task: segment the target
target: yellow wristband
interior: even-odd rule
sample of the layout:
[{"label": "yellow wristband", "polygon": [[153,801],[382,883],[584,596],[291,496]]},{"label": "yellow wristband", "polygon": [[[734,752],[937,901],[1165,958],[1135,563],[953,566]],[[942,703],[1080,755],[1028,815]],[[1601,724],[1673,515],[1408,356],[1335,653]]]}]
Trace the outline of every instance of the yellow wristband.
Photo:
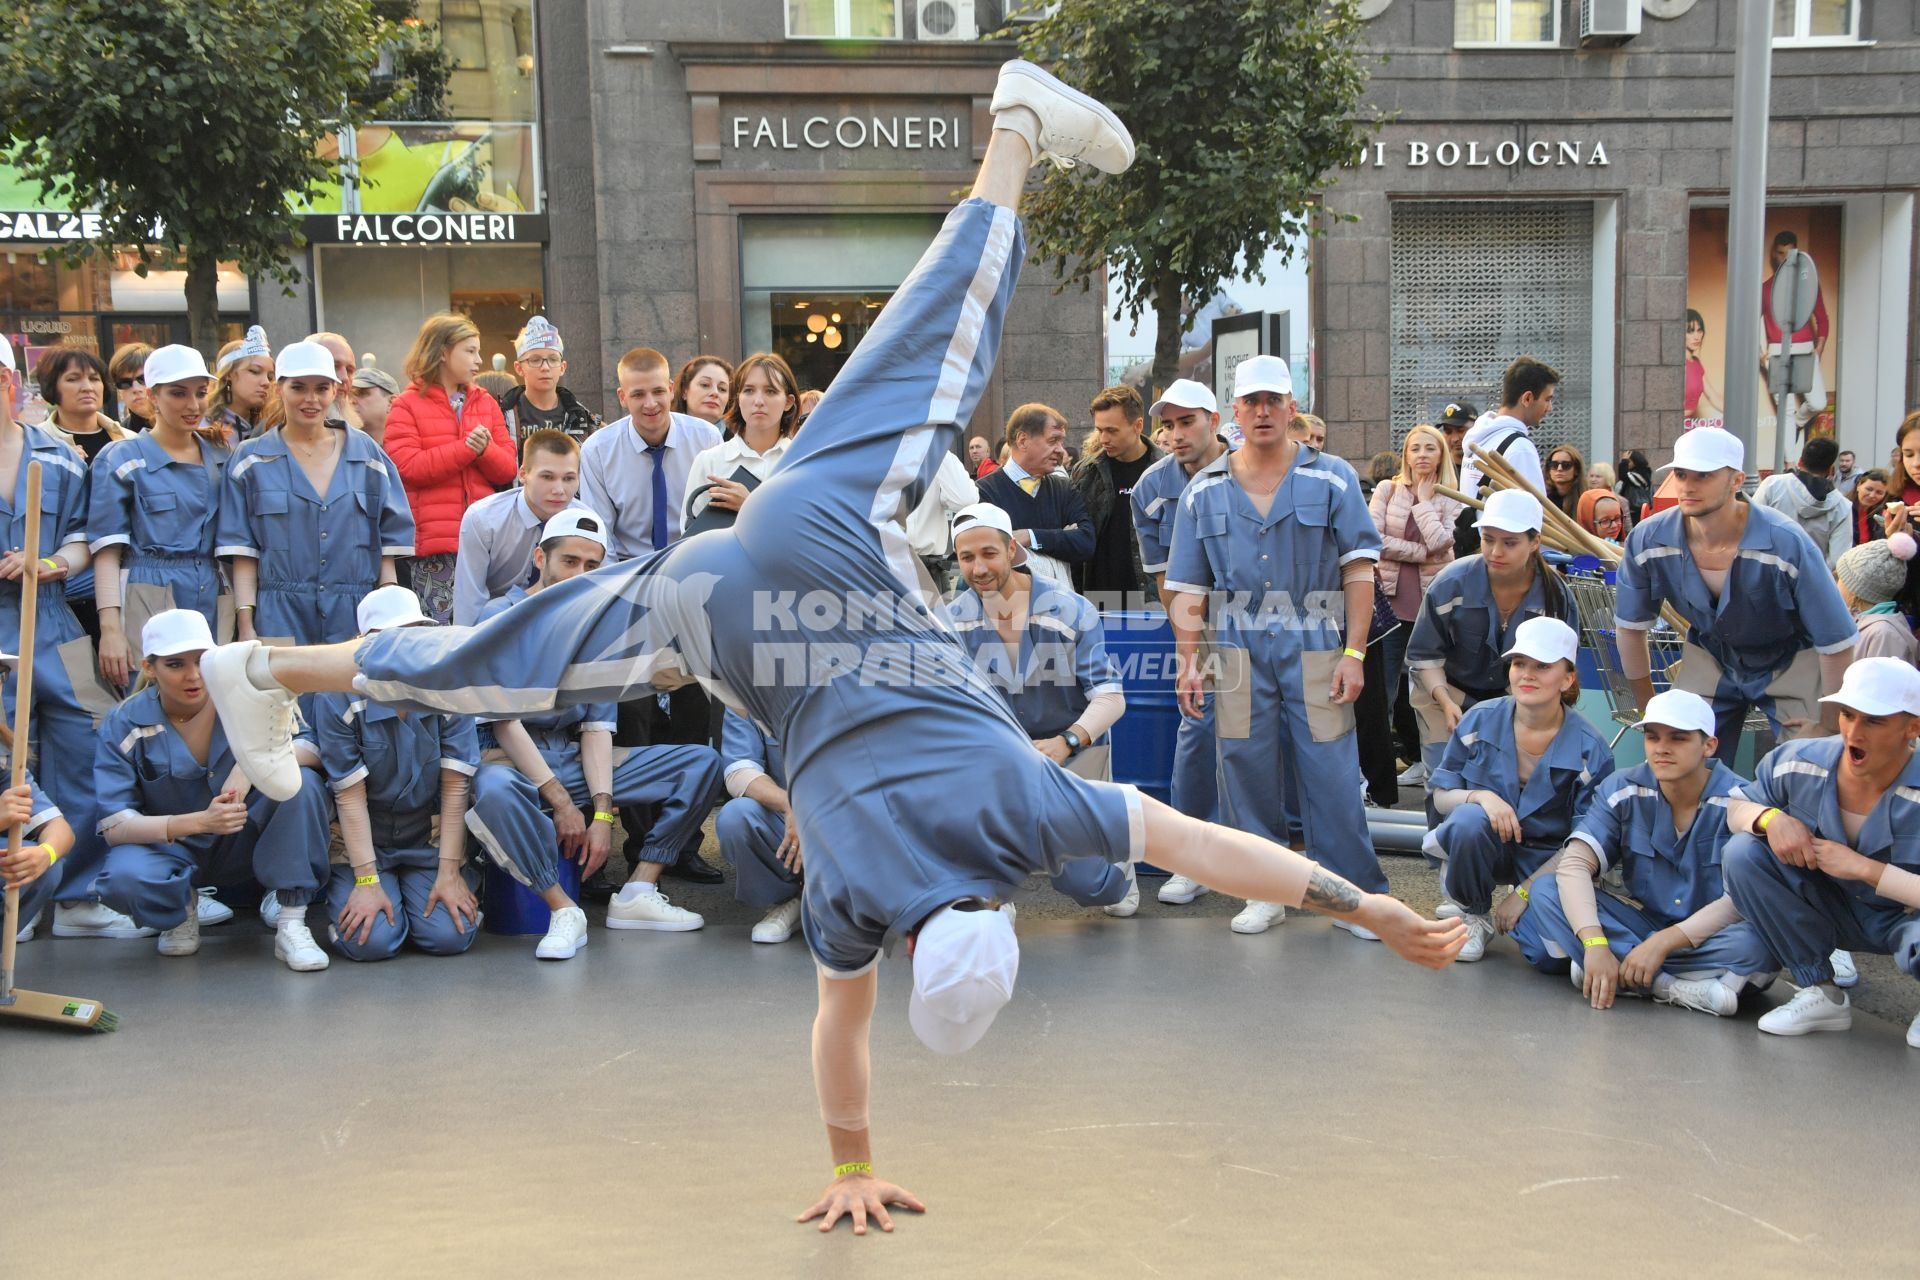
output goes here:
[{"label": "yellow wristband", "polygon": [[1762,834],[1766,833],[1771,822],[1783,812],[1778,808],[1769,808],[1754,822],[1754,829]]},{"label": "yellow wristband", "polygon": [[61,566],[60,562],[51,557],[42,557],[39,562],[49,570],[57,572]]},{"label": "yellow wristband", "polygon": [[1608,940],[1605,935],[1599,935],[1582,939],[1583,948],[1590,949],[1597,947],[1605,947],[1609,945]]},{"label": "yellow wristband", "polygon": [[1526,885],[1523,884],[1516,887],[1515,891],[1517,895],[1521,900],[1530,902],[1530,893]]},{"label": "yellow wristband", "polygon": [[603,811],[595,811],[593,815],[593,821],[611,824],[615,821],[615,816],[611,813]]},{"label": "yellow wristband", "polygon": [[1343,650],[1344,656],[1358,660],[1364,661],[1365,657],[1365,651],[1348,647]]},{"label": "yellow wristband", "polygon": [[357,875],[354,880],[355,887],[366,887],[376,885],[380,883],[380,877],[376,874],[370,875]]},{"label": "yellow wristband", "polygon": [[47,853],[49,867],[56,864],[61,856],[51,843],[47,842],[42,842],[39,847]]},{"label": "yellow wristband", "polygon": [[871,1174],[872,1170],[871,1162],[866,1161],[857,1161],[836,1165],[834,1172],[836,1178],[843,1177],[853,1173],[860,1173]]}]

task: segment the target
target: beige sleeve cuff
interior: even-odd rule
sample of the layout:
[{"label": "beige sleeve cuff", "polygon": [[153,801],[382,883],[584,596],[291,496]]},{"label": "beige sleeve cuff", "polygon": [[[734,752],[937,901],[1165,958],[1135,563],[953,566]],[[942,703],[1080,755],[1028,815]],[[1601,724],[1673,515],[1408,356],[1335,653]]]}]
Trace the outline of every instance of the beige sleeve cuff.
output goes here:
[{"label": "beige sleeve cuff", "polygon": [[1583,928],[1599,927],[1595,880],[1600,868],[1599,854],[1584,840],[1575,839],[1565,845],[1555,876],[1562,908],[1570,925],[1576,933]]},{"label": "beige sleeve cuff", "polygon": [[1730,896],[1723,896],[1692,914],[1676,926],[1687,938],[1691,946],[1697,947],[1720,931],[1737,922],[1742,918]]},{"label": "beige sleeve cuff", "polygon": [[1749,834],[1762,835],[1755,828],[1755,822],[1772,806],[1730,795],[1726,807],[1726,819],[1729,831],[1736,834]]},{"label": "beige sleeve cuff", "polygon": [[1898,867],[1888,866],[1882,873],[1876,892],[1882,897],[1899,903],[1911,909],[1920,909],[1920,876]]},{"label": "beige sleeve cuff", "polygon": [[1124,693],[1113,690],[1093,695],[1086,707],[1075,720],[1087,731],[1089,742],[1098,741],[1117,721],[1127,708]]}]

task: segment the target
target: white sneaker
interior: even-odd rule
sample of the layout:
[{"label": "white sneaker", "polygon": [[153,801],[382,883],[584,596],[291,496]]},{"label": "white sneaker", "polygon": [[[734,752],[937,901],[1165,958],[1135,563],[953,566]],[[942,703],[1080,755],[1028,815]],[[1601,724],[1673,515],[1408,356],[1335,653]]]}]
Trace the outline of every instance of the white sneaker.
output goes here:
[{"label": "white sneaker", "polygon": [[1176,874],[1169,877],[1157,892],[1157,898],[1161,903],[1173,905],[1187,905],[1198,897],[1209,893],[1210,889],[1186,876]]},{"label": "white sneaker", "polygon": [[294,798],[301,786],[300,770],[293,753],[292,741],[298,718],[296,696],[284,689],[266,691],[255,688],[246,673],[248,658],[261,647],[258,641],[241,641],[206,650],[201,659],[201,673],[235,759],[254,786],[271,799],[283,802]]},{"label": "white sneaker", "polygon": [[1112,111],[1089,96],[1071,88],[1035,64],[1016,59],[1003,64],[990,109],[995,115],[1015,107],[1028,108],[1039,121],[1034,161],[1046,159],[1065,169],[1082,160],[1103,172],[1115,174],[1125,171],[1133,163],[1135,148],[1129,131]]},{"label": "white sneaker", "polygon": [[263,896],[259,911],[259,917],[263,926],[270,931],[277,929],[282,908],[277,896],[277,891],[267,890]]},{"label": "white sneaker", "polygon": [[200,919],[197,913],[189,912],[181,924],[160,934],[157,943],[158,954],[169,957],[184,957],[196,954],[200,947]]},{"label": "white sneaker", "polygon": [[1584,970],[1580,963],[1576,961],[1571,963],[1569,974],[1573,988],[1584,995]]},{"label": "white sneaker", "polygon": [[1916,1015],[1908,1030],[1906,1037],[1906,1044],[1912,1048],[1920,1049],[1920,1015]]},{"label": "white sneaker", "polygon": [[1852,1013],[1849,999],[1845,997],[1837,1004],[1831,1001],[1818,986],[1808,986],[1800,989],[1790,1001],[1772,1010],[1759,1019],[1758,1026],[1761,1031],[1779,1036],[1797,1036],[1819,1031],[1845,1031],[1851,1028]]},{"label": "white sneaker", "polygon": [[1378,942],[1381,938],[1378,934],[1364,927],[1349,921],[1335,919],[1331,921],[1335,928],[1343,930],[1364,941]]},{"label": "white sneaker", "polygon": [[1436,908],[1435,914],[1436,919],[1462,918],[1468,914],[1458,903],[1444,898]]},{"label": "white sneaker", "polygon": [[563,960],[571,958],[589,942],[588,922],[585,912],[577,906],[552,911],[548,931],[537,945],[535,953],[537,958],[548,960]]},{"label": "white sneaker", "polygon": [[1428,779],[1428,771],[1423,761],[1416,761],[1398,775],[1397,780],[1398,784],[1403,787],[1424,786]]},{"label": "white sneaker", "polygon": [[128,916],[116,911],[95,900],[71,903],[55,903],[52,936],[66,938],[99,938],[130,939],[151,937],[158,933],[156,929],[139,926]]},{"label": "white sneaker", "polygon": [[327,969],[330,961],[325,951],[317,944],[305,922],[305,909],[283,911],[275,933],[275,955],[296,972],[313,972]]},{"label": "white sneaker", "polygon": [[16,939],[17,943],[31,942],[37,933],[37,927],[40,921],[42,913],[37,912],[31,919],[27,920],[20,925],[16,933]]},{"label": "white sneaker", "polygon": [[618,895],[608,904],[606,922],[607,928],[622,930],[689,931],[702,928],[705,920],[699,914],[673,905],[664,894],[657,891],[650,894],[642,894],[624,900]]},{"label": "white sneaker", "polygon": [[1130,918],[1137,913],[1141,899],[1137,875],[1133,866],[1129,865],[1125,870],[1128,881],[1128,887],[1125,895],[1119,902],[1103,906],[1102,911],[1108,916],[1118,918]]},{"label": "white sneaker", "polygon": [[781,943],[790,939],[799,920],[801,909],[801,900],[797,897],[772,907],[752,929],[751,938],[754,943],[773,944]]},{"label": "white sneaker", "polygon": [[1275,924],[1283,922],[1287,916],[1284,904],[1250,900],[1244,909],[1231,920],[1230,927],[1233,932],[1241,934],[1262,934]]},{"label": "white sneaker", "polygon": [[196,913],[198,924],[202,926],[213,926],[223,924],[233,919],[234,915],[233,909],[217,899],[212,888],[201,888],[196,895]]},{"label": "white sneaker", "polygon": [[1469,928],[1467,940],[1455,959],[1460,963],[1470,963],[1483,959],[1488,942],[1495,936],[1496,930],[1490,915],[1473,914],[1462,912]]},{"label": "white sneaker", "polygon": [[1859,981],[1859,973],[1850,952],[1843,950],[1834,950],[1829,957],[1833,969],[1835,985],[1844,989],[1856,986]]},{"label": "white sneaker", "polygon": [[1674,979],[1666,983],[1656,982],[1654,995],[1657,1002],[1677,1005],[1719,1017],[1731,1017],[1738,1013],[1738,993],[1717,979]]}]

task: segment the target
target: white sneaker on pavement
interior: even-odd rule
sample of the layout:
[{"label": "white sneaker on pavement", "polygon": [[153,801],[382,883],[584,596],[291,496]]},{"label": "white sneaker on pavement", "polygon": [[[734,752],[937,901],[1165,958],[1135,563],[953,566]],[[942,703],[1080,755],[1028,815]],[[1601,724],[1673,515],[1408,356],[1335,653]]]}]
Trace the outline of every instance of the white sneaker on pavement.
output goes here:
[{"label": "white sneaker on pavement", "polygon": [[157,943],[157,954],[169,957],[184,957],[196,954],[200,947],[200,920],[197,913],[190,911],[180,925],[160,933]]},{"label": "white sneaker on pavement", "polygon": [[698,930],[704,926],[704,918],[697,913],[673,905],[665,894],[657,891],[650,893],[628,896],[618,895],[608,904],[606,922],[607,928],[621,930],[682,931]]},{"label": "white sneaker on pavement", "polygon": [[157,930],[140,926],[129,917],[97,901],[55,903],[52,930],[54,938],[98,938],[129,939],[153,937]]},{"label": "white sneaker on pavement", "polygon": [[312,972],[329,968],[330,959],[313,937],[305,921],[306,909],[301,908],[283,908],[275,933],[275,955],[296,972]]},{"label": "white sneaker on pavement", "polygon": [[1850,953],[1845,950],[1834,950],[1830,956],[1830,962],[1834,971],[1834,984],[1844,989],[1851,988],[1857,985],[1859,981],[1858,969]]},{"label": "white sneaker on pavement", "polygon": [[1911,1048],[1920,1049],[1920,1015],[1916,1015],[1907,1032],[1906,1043]]},{"label": "white sneaker on pavement", "polygon": [[223,924],[233,919],[235,913],[231,907],[219,901],[214,895],[214,888],[201,888],[196,895],[196,913],[198,924],[202,926],[213,926]]},{"label": "white sneaker on pavement", "polygon": [[1428,771],[1423,761],[1416,761],[1397,776],[1397,783],[1402,787],[1424,786],[1428,778]]},{"label": "white sneaker on pavement", "polygon": [[1656,1002],[1676,1005],[1719,1017],[1734,1017],[1738,1011],[1738,993],[1718,979],[1688,979],[1676,978],[1664,983],[1656,981],[1654,991]]},{"label": "white sneaker on pavement", "polygon": [[37,933],[37,927],[43,913],[38,912],[31,918],[21,923],[16,933],[16,941],[23,944],[32,941]]},{"label": "white sneaker on pavement", "polygon": [[1130,865],[1125,868],[1128,884],[1127,891],[1120,901],[1102,907],[1103,914],[1115,918],[1130,918],[1137,913],[1141,899],[1137,875],[1134,866]]},{"label": "white sneaker on pavement", "polygon": [[1467,914],[1457,902],[1444,898],[1435,910],[1435,919],[1461,918]]},{"label": "white sneaker on pavement", "polygon": [[799,920],[801,909],[801,900],[797,897],[771,907],[761,920],[753,926],[750,937],[754,943],[775,944],[787,941],[791,938]]},{"label": "white sneaker on pavement", "polygon": [[1456,959],[1459,963],[1471,963],[1483,959],[1488,942],[1496,935],[1496,930],[1490,915],[1463,913],[1469,929],[1467,939]]},{"label": "white sneaker on pavement", "polygon": [[1038,123],[1037,136],[1028,138],[1036,163],[1044,158],[1065,169],[1082,160],[1103,172],[1116,174],[1124,171],[1132,164],[1136,150],[1129,131],[1112,111],[1088,95],[1074,90],[1035,64],[1016,59],[1002,65],[990,109],[996,116],[1016,108],[1026,108]]},{"label": "white sneaker on pavement", "polygon": [[259,911],[259,917],[263,926],[270,931],[276,930],[282,909],[275,890],[267,890],[263,896]]},{"label": "white sneaker on pavement", "polygon": [[1242,911],[1231,920],[1229,929],[1238,934],[1261,934],[1277,923],[1285,922],[1286,909],[1283,904],[1254,900],[1250,900]]},{"label": "white sneaker on pavement", "polygon": [[537,958],[548,960],[563,960],[571,958],[589,942],[588,922],[584,910],[576,906],[552,911],[548,931],[537,945],[535,953]]},{"label": "white sneaker on pavement", "polygon": [[1775,1008],[1759,1019],[1758,1026],[1761,1031],[1779,1036],[1798,1036],[1820,1031],[1845,1031],[1851,1028],[1852,1012],[1849,999],[1843,995],[1842,1000],[1835,1004],[1817,985],[1800,988],[1790,1001]]},{"label": "white sneaker on pavement", "polygon": [[292,741],[298,718],[296,697],[286,689],[257,690],[247,674],[248,659],[261,647],[258,641],[239,641],[206,651],[201,658],[201,673],[235,759],[254,786],[271,799],[283,802],[291,799],[300,791],[300,770],[293,753]]},{"label": "white sneaker on pavement", "polygon": [[1186,876],[1176,874],[1170,876],[1161,886],[1157,893],[1158,901],[1164,904],[1177,905],[1185,905],[1210,892],[1210,889]]},{"label": "white sneaker on pavement", "polygon": [[1576,961],[1571,963],[1569,973],[1572,985],[1576,992],[1584,993],[1584,970],[1580,963]]},{"label": "white sneaker on pavement", "polygon": [[1331,921],[1334,928],[1343,930],[1363,941],[1380,941],[1380,935],[1354,922],[1335,919]]}]

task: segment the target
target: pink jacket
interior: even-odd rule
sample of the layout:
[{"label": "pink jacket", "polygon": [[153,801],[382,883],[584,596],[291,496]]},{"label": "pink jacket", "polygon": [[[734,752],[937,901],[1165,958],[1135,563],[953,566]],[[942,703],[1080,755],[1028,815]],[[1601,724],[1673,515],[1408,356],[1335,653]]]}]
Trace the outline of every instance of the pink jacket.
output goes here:
[{"label": "pink jacket", "polygon": [[[1439,571],[1454,558],[1454,527],[1461,508],[1459,503],[1438,495],[1429,503],[1416,502],[1413,489],[1391,480],[1376,484],[1369,508],[1383,543],[1380,571],[1381,583],[1391,595],[1399,578],[1397,564],[1412,563],[1420,566],[1420,587],[1423,594]],[[1419,541],[1411,541],[1402,536],[1410,513],[1419,534]]]}]

